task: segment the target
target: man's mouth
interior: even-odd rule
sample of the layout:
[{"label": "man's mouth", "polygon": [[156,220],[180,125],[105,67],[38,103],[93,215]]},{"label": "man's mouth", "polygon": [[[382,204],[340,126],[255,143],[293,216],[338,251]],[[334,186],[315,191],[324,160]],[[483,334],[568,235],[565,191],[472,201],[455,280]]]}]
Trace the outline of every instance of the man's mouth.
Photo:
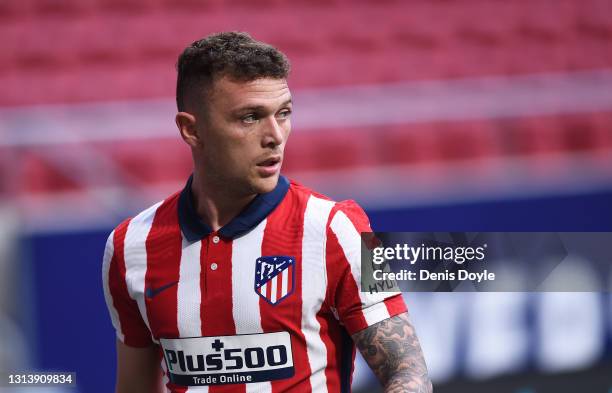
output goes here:
[{"label": "man's mouth", "polygon": [[281,157],[279,156],[272,156],[274,157],[270,157],[258,163],[257,166],[266,167],[272,167],[276,165],[281,162]]},{"label": "man's mouth", "polygon": [[269,157],[257,163],[258,171],[263,177],[267,177],[275,175],[280,169],[282,159],[280,155]]}]

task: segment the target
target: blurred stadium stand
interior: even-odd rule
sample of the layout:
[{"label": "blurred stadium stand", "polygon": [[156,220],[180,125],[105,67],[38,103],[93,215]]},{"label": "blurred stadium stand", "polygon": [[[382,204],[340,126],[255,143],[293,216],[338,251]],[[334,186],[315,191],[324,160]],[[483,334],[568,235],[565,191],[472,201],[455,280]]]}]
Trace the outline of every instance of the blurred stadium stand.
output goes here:
[{"label": "blurred stadium stand", "polygon": [[[0,270],[18,271],[10,291],[3,285],[0,319],[0,367],[6,369],[6,343],[13,343],[12,352],[31,368],[78,371],[80,392],[109,392],[114,367],[112,334],[100,288],[100,262],[106,234],[121,220],[180,188],[191,170],[191,156],[179,138],[173,121],[176,57],[186,44],[217,30],[242,30],[277,46],[289,56],[293,68],[290,83],[295,99],[293,129],[284,166],[287,175],[335,198],[354,198],[366,207],[376,230],[612,230],[612,3],[607,0],[458,1],[340,0],[205,0],[5,0],[0,3],[0,201],[13,215],[2,214],[2,230],[10,227],[17,240],[1,243]],[[545,349],[572,341],[571,329],[555,335],[555,326],[572,324],[554,312],[563,299],[546,302],[550,295],[507,295],[419,294],[406,296],[440,392],[487,391],[530,393],[577,391],[568,381],[592,381],[594,392],[612,388],[610,354],[612,350],[612,302],[609,295],[589,294],[582,304],[585,342],[564,352]],[[373,392],[371,376],[359,363],[355,388]],[[554,368],[550,359],[575,359],[580,359]],[[501,312],[494,304],[507,304],[514,313]],[[487,337],[487,346],[478,345],[476,337]],[[484,325],[485,334],[473,336]],[[13,256],[4,250],[19,248]]]}]

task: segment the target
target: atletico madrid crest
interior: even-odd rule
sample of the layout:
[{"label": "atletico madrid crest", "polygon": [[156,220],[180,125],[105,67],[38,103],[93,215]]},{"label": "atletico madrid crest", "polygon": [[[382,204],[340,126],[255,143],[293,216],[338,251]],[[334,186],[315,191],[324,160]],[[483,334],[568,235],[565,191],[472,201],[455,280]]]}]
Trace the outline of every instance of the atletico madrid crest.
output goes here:
[{"label": "atletico madrid crest", "polygon": [[288,256],[263,256],[256,259],[255,280],[255,291],[269,303],[273,305],[277,304],[287,297],[293,292],[294,286],[295,258]]}]

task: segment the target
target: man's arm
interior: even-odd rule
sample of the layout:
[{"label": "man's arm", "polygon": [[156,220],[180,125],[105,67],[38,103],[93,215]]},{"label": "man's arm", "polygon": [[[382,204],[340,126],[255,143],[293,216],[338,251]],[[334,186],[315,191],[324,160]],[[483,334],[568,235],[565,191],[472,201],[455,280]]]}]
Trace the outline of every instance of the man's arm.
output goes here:
[{"label": "man's arm", "polygon": [[116,393],[158,393],[160,390],[160,372],[157,349],[153,346],[142,348],[138,348],[130,347],[117,340],[117,374]]},{"label": "man's arm", "polygon": [[384,393],[431,393],[433,389],[428,374],[426,365],[414,327],[410,324],[407,313],[403,313],[373,325],[353,335],[353,339],[365,359],[384,387]]}]

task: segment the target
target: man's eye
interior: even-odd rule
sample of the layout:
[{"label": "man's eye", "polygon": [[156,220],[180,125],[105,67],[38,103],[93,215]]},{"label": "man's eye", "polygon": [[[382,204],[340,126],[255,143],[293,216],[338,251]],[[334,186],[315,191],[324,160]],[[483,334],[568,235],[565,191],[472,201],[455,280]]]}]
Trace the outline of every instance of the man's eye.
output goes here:
[{"label": "man's eye", "polygon": [[286,118],[290,116],[291,114],[291,110],[287,109],[288,110],[284,110],[280,112],[279,112],[278,116],[281,118]]},{"label": "man's eye", "polygon": [[248,114],[250,115],[243,116],[241,119],[242,122],[247,123],[253,123],[258,120],[254,114]]}]

